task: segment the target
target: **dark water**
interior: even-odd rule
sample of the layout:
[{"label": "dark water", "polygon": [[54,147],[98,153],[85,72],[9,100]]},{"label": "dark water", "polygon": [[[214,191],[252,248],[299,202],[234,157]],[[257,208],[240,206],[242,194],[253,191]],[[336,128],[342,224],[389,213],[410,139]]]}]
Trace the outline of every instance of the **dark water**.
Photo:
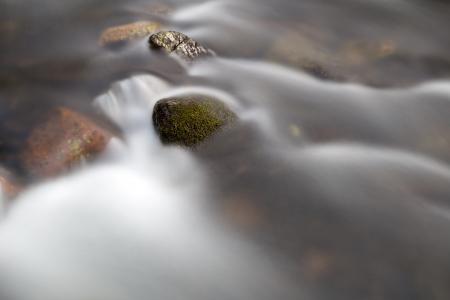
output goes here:
[{"label": "dark water", "polygon": [[[29,131],[48,107],[64,104],[88,113],[101,98],[111,107],[105,111],[124,132],[128,143],[112,150],[100,164],[32,188],[7,213],[0,230],[0,288],[5,289],[5,299],[329,299],[450,299],[450,118],[450,37],[448,33],[450,6],[448,1],[367,0],[323,1],[169,1],[43,1],[39,2],[3,0],[0,7],[0,152],[3,164],[20,174],[25,171],[16,157]],[[241,121],[234,127],[222,132],[194,152],[162,146],[155,137],[150,124],[150,105],[164,94],[187,90],[217,93],[235,109]],[[218,56],[186,67],[170,57],[149,50],[145,38],[112,50],[99,46],[98,37],[105,28],[140,20],[158,21],[171,29],[182,31],[215,51]]]}]

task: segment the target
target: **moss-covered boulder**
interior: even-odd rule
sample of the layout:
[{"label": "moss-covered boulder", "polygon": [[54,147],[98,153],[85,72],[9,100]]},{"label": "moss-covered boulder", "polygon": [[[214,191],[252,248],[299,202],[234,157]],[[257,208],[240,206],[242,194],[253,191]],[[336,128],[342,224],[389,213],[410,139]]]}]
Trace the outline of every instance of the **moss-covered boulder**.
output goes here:
[{"label": "moss-covered boulder", "polygon": [[150,36],[149,41],[150,47],[154,49],[164,49],[168,53],[174,53],[178,56],[186,61],[191,61],[199,57],[210,56],[214,54],[212,51],[199,44],[199,43],[182,33],[174,31],[161,31]]},{"label": "moss-covered boulder", "polygon": [[236,115],[220,100],[204,95],[190,95],[186,96],[176,97],[163,99],[157,102],[154,108],[152,117],[155,128],[163,143],[168,143],[186,146],[194,146],[200,143],[212,135],[221,128],[232,123],[236,120]]}]

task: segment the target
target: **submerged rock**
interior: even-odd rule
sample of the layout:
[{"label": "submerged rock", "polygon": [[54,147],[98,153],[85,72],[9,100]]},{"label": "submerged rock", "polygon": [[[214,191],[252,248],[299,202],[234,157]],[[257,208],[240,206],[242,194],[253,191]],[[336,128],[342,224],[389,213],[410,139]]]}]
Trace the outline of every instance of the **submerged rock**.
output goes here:
[{"label": "submerged rock", "polygon": [[113,46],[121,44],[128,41],[145,37],[156,32],[161,29],[161,24],[156,22],[140,21],[142,22],[137,22],[118,26],[109,28],[102,32],[99,40],[99,44],[103,46]]},{"label": "submerged rock", "polygon": [[33,129],[28,138],[21,156],[22,163],[26,171],[31,175],[35,177],[43,177],[54,176],[102,152],[105,148],[112,137],[112,133],[101,127],[93,121],[80,113],[68,108],[63,107],[59,107],[50,111],[44,121],[39,124]]},{"label": "submerged rock", "polygon": [[292,25],[292,28],[281,34],[275,36],[273,44],[267,49],[265,57],[269,60],[299,69],[317,78],[341,82],[353,82],[378,87],[410,86],[422,82],[434,79],[450,77],[450,60],[444,56],[417,53],[412,49],[408,48],[402,40],[397,37],[390,35],[374,37],[356,37],[338,40],[324,28],[310,28],[304,25]]},{"label": "submerged rock", "polygon": [[155,128],[163,143],[170,143],[187,146],[193,146],[203,141],[212,135],[218,130],[224,126],[232,123],[236,119],[236,115],[221,101],[211,97],[202,95],[191,95],[189,96],[176,97],[163,99],[157,102],[154,108],[152,117]]},{"label": "submerged rock", "polygon": [[147,13],[157,16],[166,16],[170,14],[174,9],[174,8],[166,3],[152,1],[152,2],[145,5],[144,11]]},{"label": "submerged rock", "polygon": [[204,47],[189,37],[182,33],[174,31],[161,31],[150,36],[149,41],[150,46],[154,48],[161,48],[165,49],[169,53],[176,53],[180,57],[187,61],[191,61],[199,57],[205,56],[209,56],[214,55],[212,51]]},{"label": "submerged rock", "polygon": [[330,79],[334,80],[338,77],[339,65],[333,52],[329,51],[326,43],[327,39],[323,35],[320,30],[300,27],[295,30],[289,31],[276,37],[273,44],[268,50],[265,56],[270,60],[298,68],[316,77],[323,79]]}]

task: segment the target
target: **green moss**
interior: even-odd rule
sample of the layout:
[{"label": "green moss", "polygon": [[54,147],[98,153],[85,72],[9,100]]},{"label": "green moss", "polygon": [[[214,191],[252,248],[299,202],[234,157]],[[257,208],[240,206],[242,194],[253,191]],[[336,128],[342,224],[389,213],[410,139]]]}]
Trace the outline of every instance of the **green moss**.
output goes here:
[{"label": "green moss", "polygon": [[153,119],[157,130],[161,138],[164,143],[173,143],[188,146],[193,146],[203,141],[215,133],[218,129],[227,124],[232,122],[235,118],[235,114],[228,109],[225,104],[217,100],[203,96],[189,96],[189,97],[170,99],[164,99],[158,102],[153,113]]}]

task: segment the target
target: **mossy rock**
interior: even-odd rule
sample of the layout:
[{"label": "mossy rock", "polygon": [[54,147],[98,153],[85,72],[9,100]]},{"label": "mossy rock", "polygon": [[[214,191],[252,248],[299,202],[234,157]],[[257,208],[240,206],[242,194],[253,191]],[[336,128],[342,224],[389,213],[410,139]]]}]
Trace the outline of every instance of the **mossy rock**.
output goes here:
[{"label": "mossy rock", "polygon": [[191,95],[162,99],[156,103],[153,112],[153,122],[158,133],[163,143],[176,144],[190,147],[199,144],[223,127],[232,123],[236,120],[236,115],[221,101],[211,97],[202,95]]}]

